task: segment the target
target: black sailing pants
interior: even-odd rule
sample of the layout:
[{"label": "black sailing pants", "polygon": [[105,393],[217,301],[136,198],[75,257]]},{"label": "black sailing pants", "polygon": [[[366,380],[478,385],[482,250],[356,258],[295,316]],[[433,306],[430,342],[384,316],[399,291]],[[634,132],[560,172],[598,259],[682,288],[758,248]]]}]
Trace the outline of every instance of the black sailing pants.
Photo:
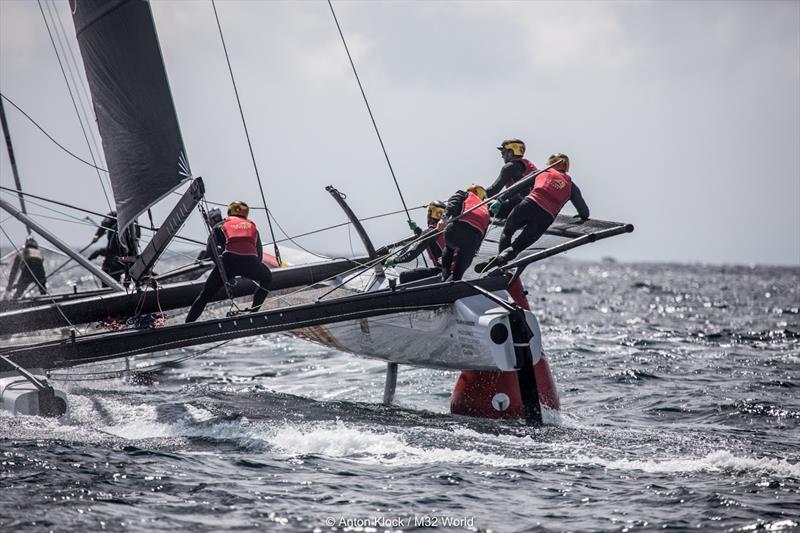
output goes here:
[{"label": "black sailing pants", "polygon": [[455,221],[447,226],[445,230],[445,249],[442,255],[442,271],[445,276],[449,274],[455,258],[455,263],[452,267],[452,280],[460,280],[465,272],[472,262],[477,253],[483,238],[483,234],[469,224],[461,221]]},{"label": "black sailing pants", "polygon": [[399,282],[402,284],[427,278],[441,274],[442,269],[438,267],[433,267],[429,268],[419,268],[401,272],[399,276]]},{"label": "black sailing pants", "polygon": [[[250,279],[257,283],[258,288],[254,294],[252,308],[260,307],[267,296],[272,279],[272,275],[268,267],[261,262],[257,256],[246,256],[229,253],[224,253],[221,258],[226,275],[229,279],[239,276]],[[186,318],[186,322],[193,322],[199,318],[208,302],[224,284],[216,265],[209,275],[201,293],[193,303]]]},{"label": "black sailing pants", "polygon": [[[511,246],[517,255],[539,239],[554,221],[554,217],[534,201],[527,197],[517,205],[507,218],[498,246],[498,252],[502,253],[505,249]],[[514,233],[521,228],[521,234],[511,243]]]}]

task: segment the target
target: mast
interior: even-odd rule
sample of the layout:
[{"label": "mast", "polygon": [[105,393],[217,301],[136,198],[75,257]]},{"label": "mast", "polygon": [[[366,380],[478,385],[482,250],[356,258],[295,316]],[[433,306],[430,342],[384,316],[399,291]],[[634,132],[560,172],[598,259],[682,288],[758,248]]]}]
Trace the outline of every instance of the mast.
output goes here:
[{"label": "mast", "polygon": [[[2,98],[0,98],[0,122],[2,126],[5,142],[14,179],[16,188],[18,191],[22,191],[21,183],[17,167],[9,128],[4,110]],[[22,194],[18,193],[18,196],[22,213],[27,215],[26,205]],[[31,227],[27,224],[25,226],[29,237],[32,233]]]}]

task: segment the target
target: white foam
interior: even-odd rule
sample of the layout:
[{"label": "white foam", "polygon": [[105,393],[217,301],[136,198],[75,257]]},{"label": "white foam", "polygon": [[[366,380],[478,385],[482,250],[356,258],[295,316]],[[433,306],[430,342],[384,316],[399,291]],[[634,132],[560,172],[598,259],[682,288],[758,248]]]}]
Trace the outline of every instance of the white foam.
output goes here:
[{"label": "white foam", "polygon": [[[800,475],[800,464],[794,463],[781,459],[742,457],[736,456],[728,451],[715,451],[701,458],[682,458],[659,461],[645,461],[621,459],[612,461],[598,460],[597,463],[611,469],[639,470],[651,473],[672,473],[705,471],[706,472],[746,472],[770,474],[799,479]],[[587,462],[594,462],[591,458],[587,458]]]},{"label": "white foam", "polygon": [[[408,444],[404,436],[397,433],[379,433],[350,426],[338,420],[335,425],[311,425],[305,426],[287,425],[277,429],[273,435],[266,438],[273,447],[291,456],[314,455],[349,459],[360,462],[398,466],[411,466],[420,464],[455,463],[475,464],[496,467],[525,467],[541,465],[586,467],[594,465],[612,470],[636,470],[650,473],[735,472],[775,475],[800,479],[800,465],[782,459],[741,457],[726,451],[716,451],[698,459],[692,457],[657,460],[611,460],[587,454],[576,453],[580,448],[586,449],[586,443],[539,442],[533,437],[493,436],[461,428],[454,431],[436,430],[449,436],[463,438],[463,445],[475,438],[476,449],[454,449],[446,447],[420,447]],[[508,457],[501,452],[508,447],[517,450],[529,450],[537,456]],[[487,453],[486,446],[487,439],[492,440],[494,453]]]}]

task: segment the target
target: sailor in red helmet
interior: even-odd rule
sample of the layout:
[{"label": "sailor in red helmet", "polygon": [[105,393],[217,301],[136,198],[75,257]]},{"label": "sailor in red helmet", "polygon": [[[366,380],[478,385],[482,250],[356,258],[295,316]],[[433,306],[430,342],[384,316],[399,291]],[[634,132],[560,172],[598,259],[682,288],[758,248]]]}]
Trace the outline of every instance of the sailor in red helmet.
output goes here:
[{"label": "sailor in red helmet", "polygon": [[[555,164],[552,168],[537,175],[532,191],[512,210],[507,219],[498,246],[498,255],[486,262],[476,265],[475,271],[484,272],[489,268],[503,265],[514,258],[521,252],[538,240],[552,223],[564,205],[570,200],[578,212],[578,217],[584,220],[589,218],[589,210],[578,187],[567,173],[569,169],[569,159],[565,154],[555,153],[548,158],[548,166]],[[512,242],[513,234],[520,229],[520,235]]]},{"label": "sailor in red helmet", "polygon": [[464,191],[458,191],[448,199],[443,218],[440,222],[440,227],[446,224],[445,228],[445,249],[442,256],[442,280],[447,280],[451,274],[454,281],[460,280],[476,255],[491,220],[487,205],[480,205],[482,201],[486,199],[486,191],[479,185],[471,185]]},{"label": "sailor in red helmet", "polygon": [[[536,166],[531,162],[523,157],[526,150],[525,142],[518,139],[509,139],[504,141],[496,148],[500,151],[504,164],[497,179],[486,190],[487,197],[492,197],[496,195],[504,188],[509,188],[525,176],[537,170]],[[496,200],[489,204],[490,213],[497,218],[505,219],[530,191],[532,187],[528,187],[522,190],[517,191],[501,199]]]},{"label": "sailor in red helmet", "polygon": [[[221,258],[223,269],[228,278],[239,276],[253,280],[259,286],[253,297],[252,310],[258,309],[266,298],[272,279],[272,275],[268,267],[262,263],[262,243],[255,223],[248,220],[249,208],[245,202],[235,201],[230,204],[227,211],[228,217],[214,227],[208,241],[207,248],[209,257],[214,257],[212,246],[216,246],[222,251]],[[209,275],[202,291],[192,305],[186,318],[186,322],[194,322],[201,314],[207,302],[223,285],[223,279],[217,265]]]},{"label": "sailor in red helmet", "polygon": [[406,283],[438,275],[441,271],[441,258],[445,247],[444,234],[437,227],[445,210],[445,204],[440,201],[431,201],[427,207],[427,229],[416,237],[417,242],[412,247],[405,251],[389,257],[384,263],[384,267],[394,267],[396,264],[410,262],[426,251],[435,267],[431,268],[418,268],[401,272],[399,278],[400,283]]}]

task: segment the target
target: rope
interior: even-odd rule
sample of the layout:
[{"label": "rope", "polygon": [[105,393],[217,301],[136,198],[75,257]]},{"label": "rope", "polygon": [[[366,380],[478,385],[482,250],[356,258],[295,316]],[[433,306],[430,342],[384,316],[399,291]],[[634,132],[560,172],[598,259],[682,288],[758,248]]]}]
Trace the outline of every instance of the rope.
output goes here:
[{"label": "rope", "polygon": [[410,225],[412,222],[409,211],[407,207],[397,179],[378,128],[362,84],[357,72],[354,62],[351,55],[334,9],[330,0],[327,0],[337,28],[357,82],[362,96],[377,136],[388,166],[408,220]]},{"label": "rope", "polygon": [[105,169],[89,162],[72,152],[60,143],[54,138],[29,115],[10,99],[5,95],[0,92],[0,97],[10,104],[16,109],[35,126],[51,141],[59,148],[72,157],[88,166],[100,171],[107,173],[109,171]]},{"label": "rope", "polygon": [[[73,209],[82,212],[97,216],[103,218],[107,217],[116,219],[116,217],[111,217],[107,214],[103,214],[70,204],[54,200],[15,189],[6,187],[0,185],[0,191],[4,191],[37,199],[50,203]],[[176,235],[174,238],[200,245],[205,245],[205,243],[201,241],[187,237]],[[155,232],[157,228],[150,226],[139,224],[140,228]],[[43,208],[57,212],[59,212],[45,206],[31,202],[33,205],[37,205]],[[110,231],[115,231],[108,228],[104,228]],[[96,227],[97,227],[97,224],[91,223]]]},{"label": "rope", "polygon": [[[86,130],[83,123],[80,118],[80,114],[70,85],[60,56],[57,49],[56,45],[42,6],[41,0],[37,0],[38,5],[55,53],[74,108],[79,121],[82,132],[90,152],[93,165],[97,169],[97,164],[93,153],[91,147]],[[113,209],[104,183],[98,169],[96,170],[109,210]]]},{"label": "rope", "polygon": [[279,265],[282,263],[279,249],[276,242],[269,211],[265,197],[263,188],[255,158],[247,126],[233,72],[216,7],[215,0],[211,0],[212,5],[227,64],[244,129],[260,192],[266,215],[271,236],[273,241],[276,259]]}]

